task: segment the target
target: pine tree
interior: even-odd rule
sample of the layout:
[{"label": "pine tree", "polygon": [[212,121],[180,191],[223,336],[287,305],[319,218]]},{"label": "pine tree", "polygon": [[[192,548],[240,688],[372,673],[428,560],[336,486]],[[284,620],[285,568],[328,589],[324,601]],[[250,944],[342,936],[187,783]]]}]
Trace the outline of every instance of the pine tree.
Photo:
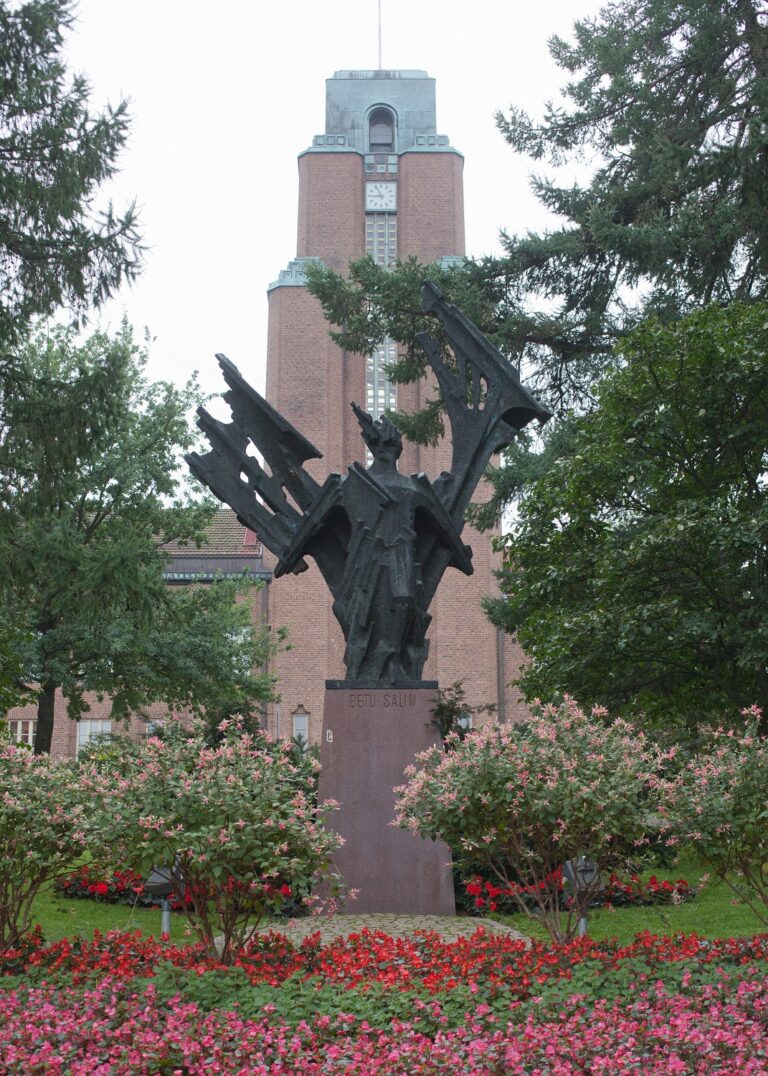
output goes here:
[{"label": "pine tree", "polygon": [[537,378],[552,398],[565,404],[588,397],[595,364],[575,362],[556,342],[559,335],[577,340],[600,356],[606,340],[614,340],[649,311],[669,320],[706,303],[763,298],[768,290],[768,28],[768,11],[761,0],[621,0],[604,8],[598,17],[575,23],[573,43],[554,37],[550,44],[552,56],[571,78],[564,89],[565,105],[548,105],[541,122],[516,109],[498,116],[499,127],[513,149],[556,166],[575,160],[595,161],[596,169],[589,183],[564,187],[546,176],[533,179],[533,192],[563,223],[545,235],[505,236],[506,258],[486,265],[487,273],[505,280],[509,300],[529,306],[534,296],[552,303],[542,344],[536,349]]},{"label": "pine tree", "polygon": [[[567,690],[580,699],[694,724],[704,715],[723,720],[756,701],[768,709],[764,612],[766,555],[765,486],[765,302],[768,298],[768,13],[765,0],[613,0],[596,17],[575,23],[571,42],[553,37],[550,51],[567,78],[561,99],[536,120],[515,107],[497,117],[509,146],[551,170],[532,179],[534,196],[555,215],[555,224],[539,234],[503,235],[504,254],[449,271],[440,282],[452,300],[482,313],[481,326],[521,369],[529,386],[558,416],[545,428],[544,451],[529,452],[524,437],[507,451],[508,466],[494,471],[495,498],[474,516],[488,526],[510,499],[520,500],[505,575],[506,599],[491,605],[496,623],[518,634],[532,660],[522,680],[529,697]],[[410,353],[413,332],[422,328],[416,283],[435,270],[412,264],[388,272],[360,262],[345,279],[314,269],[311,284],[344,347],[365,352],[387,332],[402,344],[415,376],[420,372]],[[404,424],[415,435],[435,435],[440,406]],[[588,173],[584,182],[563,182],[575,164]]]},{"label": "pine tree", "polygon": [[90,110],[88,82],[80,75],[69,77],[61,57],[63,37],[74,20],[72,0],[29,0],[21,6],[0,0],[0,362],[10,363],[12,348],[35,315],[49,315],[62,306],[81,318],[139,272],[141,257],[134,206],[118,215],[109,203],[97,206],[98,189],[115,173],[118,156],[127,139],[129,120],[125,100],[94,115]]}]

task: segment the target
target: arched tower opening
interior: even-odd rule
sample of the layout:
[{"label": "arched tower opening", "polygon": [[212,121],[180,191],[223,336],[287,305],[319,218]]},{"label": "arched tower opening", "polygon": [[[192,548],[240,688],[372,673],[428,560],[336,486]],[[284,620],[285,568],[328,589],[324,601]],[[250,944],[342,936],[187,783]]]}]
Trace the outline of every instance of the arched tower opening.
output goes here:
[{"label": "arched tower opening", "polygon": [[370,113],[368,119],[368,152],[373,153],[393,153],[396,149],[396,118],[394,112],[389,107],[377,106]]}]

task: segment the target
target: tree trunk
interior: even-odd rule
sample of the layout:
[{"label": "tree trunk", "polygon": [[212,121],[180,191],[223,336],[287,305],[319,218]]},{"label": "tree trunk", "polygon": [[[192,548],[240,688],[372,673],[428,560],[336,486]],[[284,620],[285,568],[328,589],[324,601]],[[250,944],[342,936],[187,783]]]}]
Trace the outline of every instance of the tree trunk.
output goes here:
[{"label": "tree trunk", "polygon": [[38,701],[37,720],[34,748],[35,755],[50,754],[54,724],[55,695],[57,686],[51,679],[43,682]]}]

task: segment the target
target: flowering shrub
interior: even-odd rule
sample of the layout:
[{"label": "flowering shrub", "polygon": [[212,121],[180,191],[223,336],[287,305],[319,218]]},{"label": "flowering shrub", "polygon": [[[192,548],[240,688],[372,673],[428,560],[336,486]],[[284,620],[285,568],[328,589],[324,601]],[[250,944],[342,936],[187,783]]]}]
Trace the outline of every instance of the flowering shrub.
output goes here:
[{"label": "flowering shrub", "polygon": [[307,895],[316,876],[325,871],[340,838],[321,827],[302,783],[289,746],[257,744],[233,725],[225,741],[210,748],[201,739],[167,722],[163,740],[151,737],[122,775],[93,770],[89,784],[104,814],[101,864],[127,868],[146,878],[153,867],[167,867],[177,897],[195,934],[212,956],[216,954],[216,937],[220,934],[224,961],[229,961],[255,930],[264,914],[281,906],[288,894]]},{"label": "flowering shrub", "polygon": [[[315,1074],[508,1073],[644,1072],[763,1073],[768,1068],[765,1029],[768,1018],[768,936],[707,942],[694,936],[662,939],[645,933],[625,946],[583,938],[559,947],[478,932],[473,937],[445,943],[434,933],[403,939],[365,932],[321,946],[316,935],[297,948],[276,934],[259,935],[238,958],[239,967],[222,967],[200,945],[186,950],[135,935],[111,935],[89,943],[63,942],[28,953],[24,977],[14,976],[0,994],[0,1051],[4,1073],[143,1076],[160,1072],[278,1074]],[[246,974],[247,989],[231,995]]]},{"label": "flowering shrub", "polygon": [[[695,892],[684,878],[675,881],[659,880],[655,875],[643,882],[638,875],[633,875],[627,880],[623,880],[612,871],[603,887],[596,893],[593,906],[609,905],[614,906],[628,905],[639,906],[678,903],[693,899]],[[499,911],[511,914],[519,908],[515,898],[522,897],[531,908],[536,905],[536,890],[549,884],[550,879],[545,878],[535,886],[525,886],[511,883],[507,888],[476,876],[465,887],[467,895],[473,898],[475,909],[479,911]],[[560,887],[561,903],[569,899],[563,887],[562,870],[558,868],[552,880]]]},{"label": "flowering shrub", "polygon": [[[527,914],[531,914],[527,897],[534,896],[537,913],[555,941],[567,940],[576,933],[578,920],[600,891],[600,875],[615,867],[624,869],[645,842],[653,819],[651,803],[664,755],[645,741],[641,732],[619,719],[608,725],[599,709],[586,716],[570,699],[559,708],[541,707],[525,725],[490,725],[469,735],[447,753],[436,747],[418,756],[422,769],[408,768],[408,783],[398,790],[398,822],[423,837],[439,837],[448,843],[460,863],[482,863]],[[589,882],[572,888],[566,907],[561,909],[561,868],[566,861],[578,862],[582,855],[596,864],[598,875]]]},{"label": "flowering shrub", "polygon": [[[741,735],[720,729],[712,733],[707,748],[691,760],[676,778],[665,783],[665,807],[670,833],[667,843],[690,842],[707,865],[736,892],[738,898],[748,903],[760,920],[768,926],[768,738],[759,735],[754,726]],[[755,707],[742,714],[756,722],[762,713]]]},{"label": "flowering shrub", "polygon": [[31,905],[42,887],[71,869],[74,863],[89,849],[95,838],[100,819],[80,778],[80,771],[72,763],[52,761],[48,756],[35,756],[28,749],[5,745],[0,748],[0,951],[19,946],[23,935],[31,928]]}]

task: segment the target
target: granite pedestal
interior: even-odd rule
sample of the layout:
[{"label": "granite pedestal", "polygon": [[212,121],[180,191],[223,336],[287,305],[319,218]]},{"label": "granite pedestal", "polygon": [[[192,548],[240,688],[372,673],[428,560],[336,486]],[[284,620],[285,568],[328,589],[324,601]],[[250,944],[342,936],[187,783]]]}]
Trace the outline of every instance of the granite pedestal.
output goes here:
[{"label": "granite pedestal", "polygon": [[333,861],[348,888],[359,890],[357,899],[348,903],[345,911],[355,914],[384,913],[422,915],[454,915],[455,910],[450,849],[444,843],[421,839],[391,824],[395,813],[393,788],[404,783],[404,771],[418,753],[441,741],[431,711],[436,699],[437,684],[426,680],[389,688],[350,687],[345,681],[327,681],[322,735],[319,798],[337,800],[341,807],[329,817],[329,825],[346,839]]}]

